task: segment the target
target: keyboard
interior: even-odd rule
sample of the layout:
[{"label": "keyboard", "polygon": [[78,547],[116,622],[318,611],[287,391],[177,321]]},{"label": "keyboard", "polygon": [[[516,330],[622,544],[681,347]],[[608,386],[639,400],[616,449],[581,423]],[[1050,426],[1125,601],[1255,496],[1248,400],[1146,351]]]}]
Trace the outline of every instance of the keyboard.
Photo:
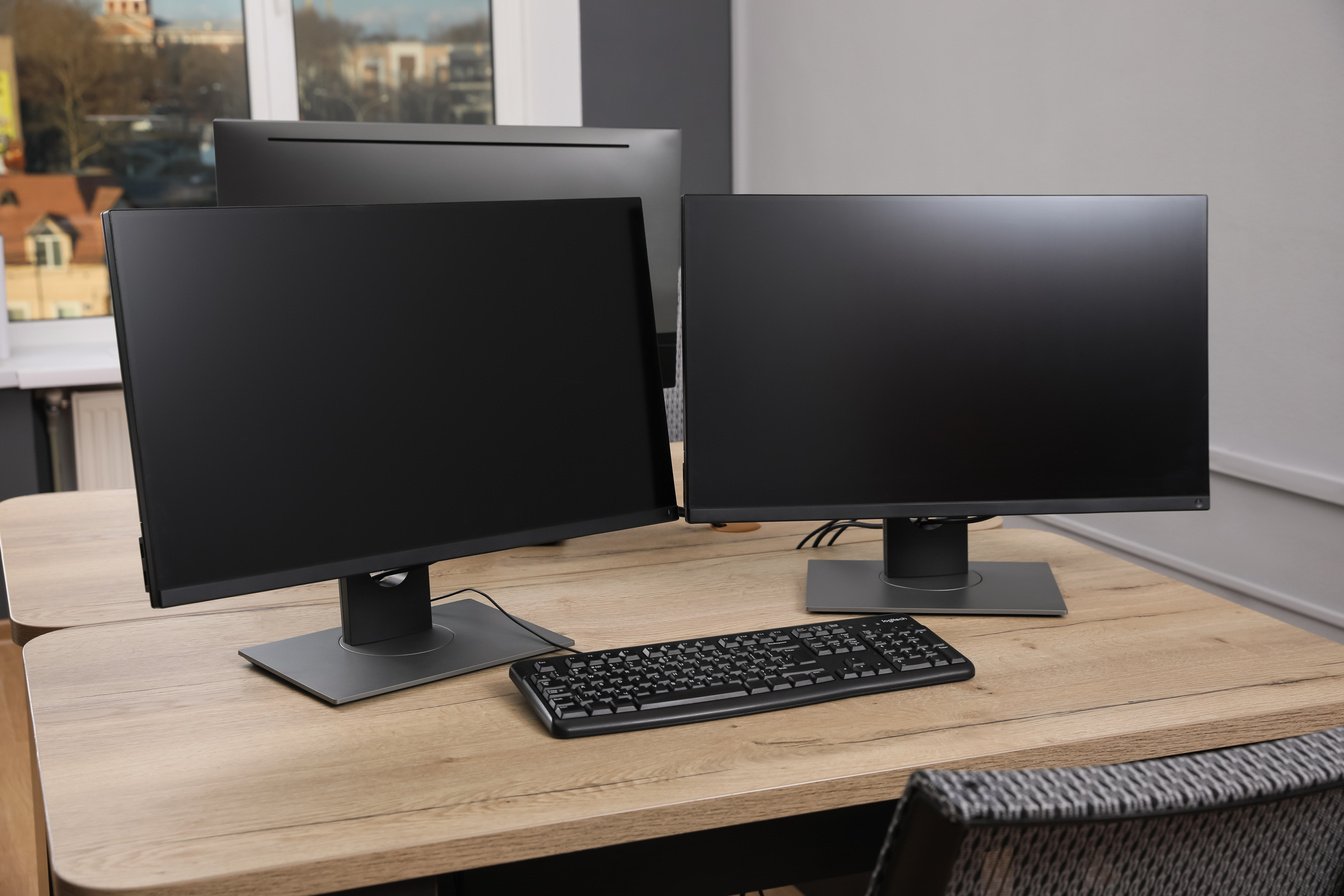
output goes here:
[{"label": "keyboard", "polygon": [[509,676],[550,732],[555,737],[576,737],[688,723],[774,710],[848,697],[969,679],[975,674],[973,664],[929,629],[906,615],[859,617],[804,626],[747,632],[513,662]]}]

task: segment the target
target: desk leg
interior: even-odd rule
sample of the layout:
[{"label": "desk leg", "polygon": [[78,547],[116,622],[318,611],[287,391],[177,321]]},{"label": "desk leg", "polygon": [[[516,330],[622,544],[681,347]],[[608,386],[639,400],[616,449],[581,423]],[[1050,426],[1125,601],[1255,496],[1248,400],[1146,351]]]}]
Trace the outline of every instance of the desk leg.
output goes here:
[{"label": "desk leg", "polygon": [[47,896],[50,892],[44,818],[40,786],[36,771],[36,758],[32,737],[32,723],[26,694],[26,679],[20,647],[11,642],[10,620],[0,619],[0,892],[36,896]]},{"label": "desk leg", "polygon": [[48,894],[54,891],[51,880],[48,854],[44,806],[39,777],[34,735],[32,725],[31,713],[28,713],[28,738],[31,772],[34,841],[36,853],[37,893]]}]

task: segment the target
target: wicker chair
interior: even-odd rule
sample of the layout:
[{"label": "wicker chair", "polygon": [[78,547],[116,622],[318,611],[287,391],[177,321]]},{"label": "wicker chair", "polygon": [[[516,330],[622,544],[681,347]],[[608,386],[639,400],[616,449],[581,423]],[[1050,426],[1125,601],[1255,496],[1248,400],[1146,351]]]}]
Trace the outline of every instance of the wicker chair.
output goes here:
[{"label": "wicker chair", "polygon": [[920,771],[913,776],[895,814],[868,890],[869,896],[922,896],[928,894],[974,896],[1180,896],[1184,894],[1271,896],[1344,895],[1344,727],[1303,736],[1202,753],[1106,766],[1009,771]]}]

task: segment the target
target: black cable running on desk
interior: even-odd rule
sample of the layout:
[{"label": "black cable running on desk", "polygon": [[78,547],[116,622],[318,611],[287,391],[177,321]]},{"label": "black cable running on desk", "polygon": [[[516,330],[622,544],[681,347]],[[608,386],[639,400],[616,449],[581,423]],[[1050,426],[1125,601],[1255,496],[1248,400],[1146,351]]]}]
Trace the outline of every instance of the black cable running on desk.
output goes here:
[{"label": "black cable running on desk", "polygon": [[826,546],[833,545],[840,535],[850,528],[881,529],[883,524],[867,522],[856,519],[841,520],[835,519],[827,522],[816,528],[803,537],[795,549],[801,549],[811,540],[814,548],[821,547],[821,541],[828,534],[832,535]]},{"label": "black cable running on desk", "polygon": [[465,587],[430,599],[432,603],[447,599],[468,592],[479,595],[484,598],[508,619],[535,637],[558,650],[566,651],[577,654],[582,652],[569,646],[558,643],[533,629],[528,625],[505,610],[493,597],[481,590],[473,587]]}]

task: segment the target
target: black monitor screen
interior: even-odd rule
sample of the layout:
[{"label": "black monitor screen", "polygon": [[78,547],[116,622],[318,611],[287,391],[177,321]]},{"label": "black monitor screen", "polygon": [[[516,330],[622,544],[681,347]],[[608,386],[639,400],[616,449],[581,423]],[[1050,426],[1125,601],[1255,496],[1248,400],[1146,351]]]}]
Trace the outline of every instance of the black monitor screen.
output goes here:
[{"label": "black monitor screen", "polygon": [[666,520],[675,516],[638,198],[585,200],[409,205],[111,211],[106,226],[152,598],[159,605],[171,605]]},{"label": "black monitor screen", "polygon": [[687,501],[691,520],[813,519],[1203,508],[1208,502],[1208,444],[1206,198],[1202,196],[687,196],[684,201],[683,258],[687,409]]},{"label": "black monitor screen", "polygon": [[[396,203],[640,196],[643,202],[649,267],[664,386],[674,384],[681,155],[681,135],[679,130],[336,122],[218,121],[214,123],[218,199],[220,206]],[[454,277],[467,261],[440,277],[445,293],[455,290]]]}]

